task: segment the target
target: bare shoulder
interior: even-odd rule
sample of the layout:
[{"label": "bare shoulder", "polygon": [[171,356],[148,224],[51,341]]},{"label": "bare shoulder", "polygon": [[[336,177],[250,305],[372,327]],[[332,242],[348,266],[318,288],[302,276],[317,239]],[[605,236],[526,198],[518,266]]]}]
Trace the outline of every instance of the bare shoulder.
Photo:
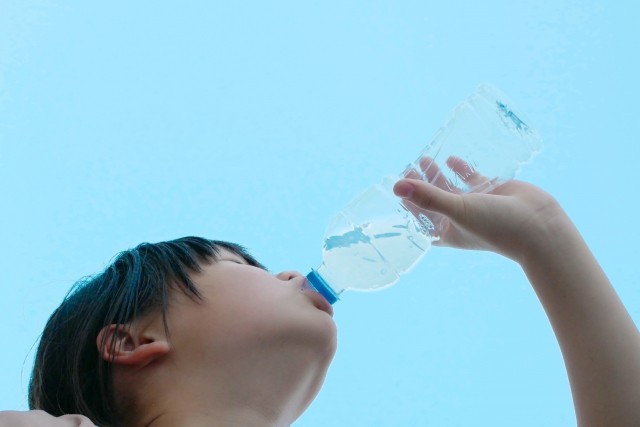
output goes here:
[{"label": "bare shoulder", "polygon": [[35,410],[31,411],[0,411],[0,427],[97,427],[87,417],[75,414],[55,417],[41,410]]}]

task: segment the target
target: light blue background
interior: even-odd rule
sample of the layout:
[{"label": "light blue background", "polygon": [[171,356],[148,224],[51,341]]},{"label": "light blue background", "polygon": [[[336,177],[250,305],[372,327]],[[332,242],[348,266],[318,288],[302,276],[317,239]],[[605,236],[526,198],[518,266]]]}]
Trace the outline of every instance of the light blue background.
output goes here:
[{"label": "light blue background", "polygon": [[[77,278],[101,270],[117,252],[140,243],[196,234],[243,243],[271,270],[296,269],[304,272],[320,263],[322,233],[330,217],[362,189],[390,173],[399,173],[422,149],[451,109],[483,81],[499,86],[531,118],[545,139],[545,151],[519,176],[555,194],[577,224],[636,321],[640,320],[637,201],[638,191],[639,5],[630,1],[444,1],[104,2],[0,0],[0,338],[0,409],[26,409],[26,392],[34,345],[47,318]],[[335,306],[340,346],[320,396],[295,426],[568,426],[576,423],[560,351],[540,305],[518,266],[496,255],[436,248],[395,287],[380,293],[347,295]]]}]

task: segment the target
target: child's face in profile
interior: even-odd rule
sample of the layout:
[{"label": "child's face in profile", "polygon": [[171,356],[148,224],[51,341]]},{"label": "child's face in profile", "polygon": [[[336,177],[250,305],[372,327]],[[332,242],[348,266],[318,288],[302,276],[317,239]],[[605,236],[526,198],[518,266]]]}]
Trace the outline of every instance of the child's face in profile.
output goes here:
[{"label": "child's face in profile", "polygon": [[194,301],[179,291],[173,292],[167,313],[171,347],[170,358],[184,369],[179,374],[193,373],[193,380],[219,382],[221,374],[226,379],[251,377],[255,379],[281,371],[283,386],[294,385],[298,378],[305,378],[300,404],[306,406],[317,393],[336,348],[336,328],[332,318],[331,306],[318,294],[309,290],[305,277],[297,273],[287,272],[274,275],[261,268],[249,265],[240,255],[223,250],[216,261],[202,267],[202,271],[191,276],[202,296],[202,301]]}]

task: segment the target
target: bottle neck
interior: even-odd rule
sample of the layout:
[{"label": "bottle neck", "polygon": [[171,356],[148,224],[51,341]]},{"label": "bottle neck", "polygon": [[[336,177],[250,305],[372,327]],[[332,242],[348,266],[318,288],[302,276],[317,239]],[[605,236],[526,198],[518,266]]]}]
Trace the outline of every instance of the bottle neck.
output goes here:
[{"label": "bottle neck", "polygon": [[327,271],[323,263],[317,270],[313,270],[306,276],[311,286],[326,299],[332,305],[339,300],[338,295],[344,290],[342,289],[336,289],[327,282],[326,272]]}]

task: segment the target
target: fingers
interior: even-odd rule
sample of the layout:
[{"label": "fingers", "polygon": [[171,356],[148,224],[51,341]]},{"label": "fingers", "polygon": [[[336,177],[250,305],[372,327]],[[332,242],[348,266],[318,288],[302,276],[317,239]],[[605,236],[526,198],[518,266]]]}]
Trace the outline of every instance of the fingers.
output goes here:
[{"label": "fingers", "polygon": [[419,160],[419,164],[421,169],[424,173],[426,181],[442,189],[446,190],[450,190],[451,186],[445,177],[437,164],[432,158],[428,157],[424,157]]},{"label": "fingers", "polygon": [[402,179],[394,185],[393,191],[396,195],[412,203],[421,208],[451,217],[455,219],[462,208],[460,197],[457,195],[439,188],[434,185],[415,179]]},{"label": "fingers", "polygon": [[446,161],[447,166],[469,186],[470,189],[488,186],[490,183],[489,179],[477,172],[474,167],[464,160],[455,156],[450,156]]},{"label": "fingers", "polygon": [[[445,190],[448,190],[447,180],[443,176],[437,164],[429,157],[421,157],[418,162],[421,172],[411,165],[409,165],[403,174],[404,178],[426,181]],[[417,218],[419,218],[423,215],[427,216],[428,219],[433,222],[431,218],[437,216],[423,209],[407,200],[402,201],[402,205]]]},{"label": "fingers", "polygon": [[422,177],[420,173],[414,168],[410,165],[403,173],[404,178],[415,179],[422,179]]}]

